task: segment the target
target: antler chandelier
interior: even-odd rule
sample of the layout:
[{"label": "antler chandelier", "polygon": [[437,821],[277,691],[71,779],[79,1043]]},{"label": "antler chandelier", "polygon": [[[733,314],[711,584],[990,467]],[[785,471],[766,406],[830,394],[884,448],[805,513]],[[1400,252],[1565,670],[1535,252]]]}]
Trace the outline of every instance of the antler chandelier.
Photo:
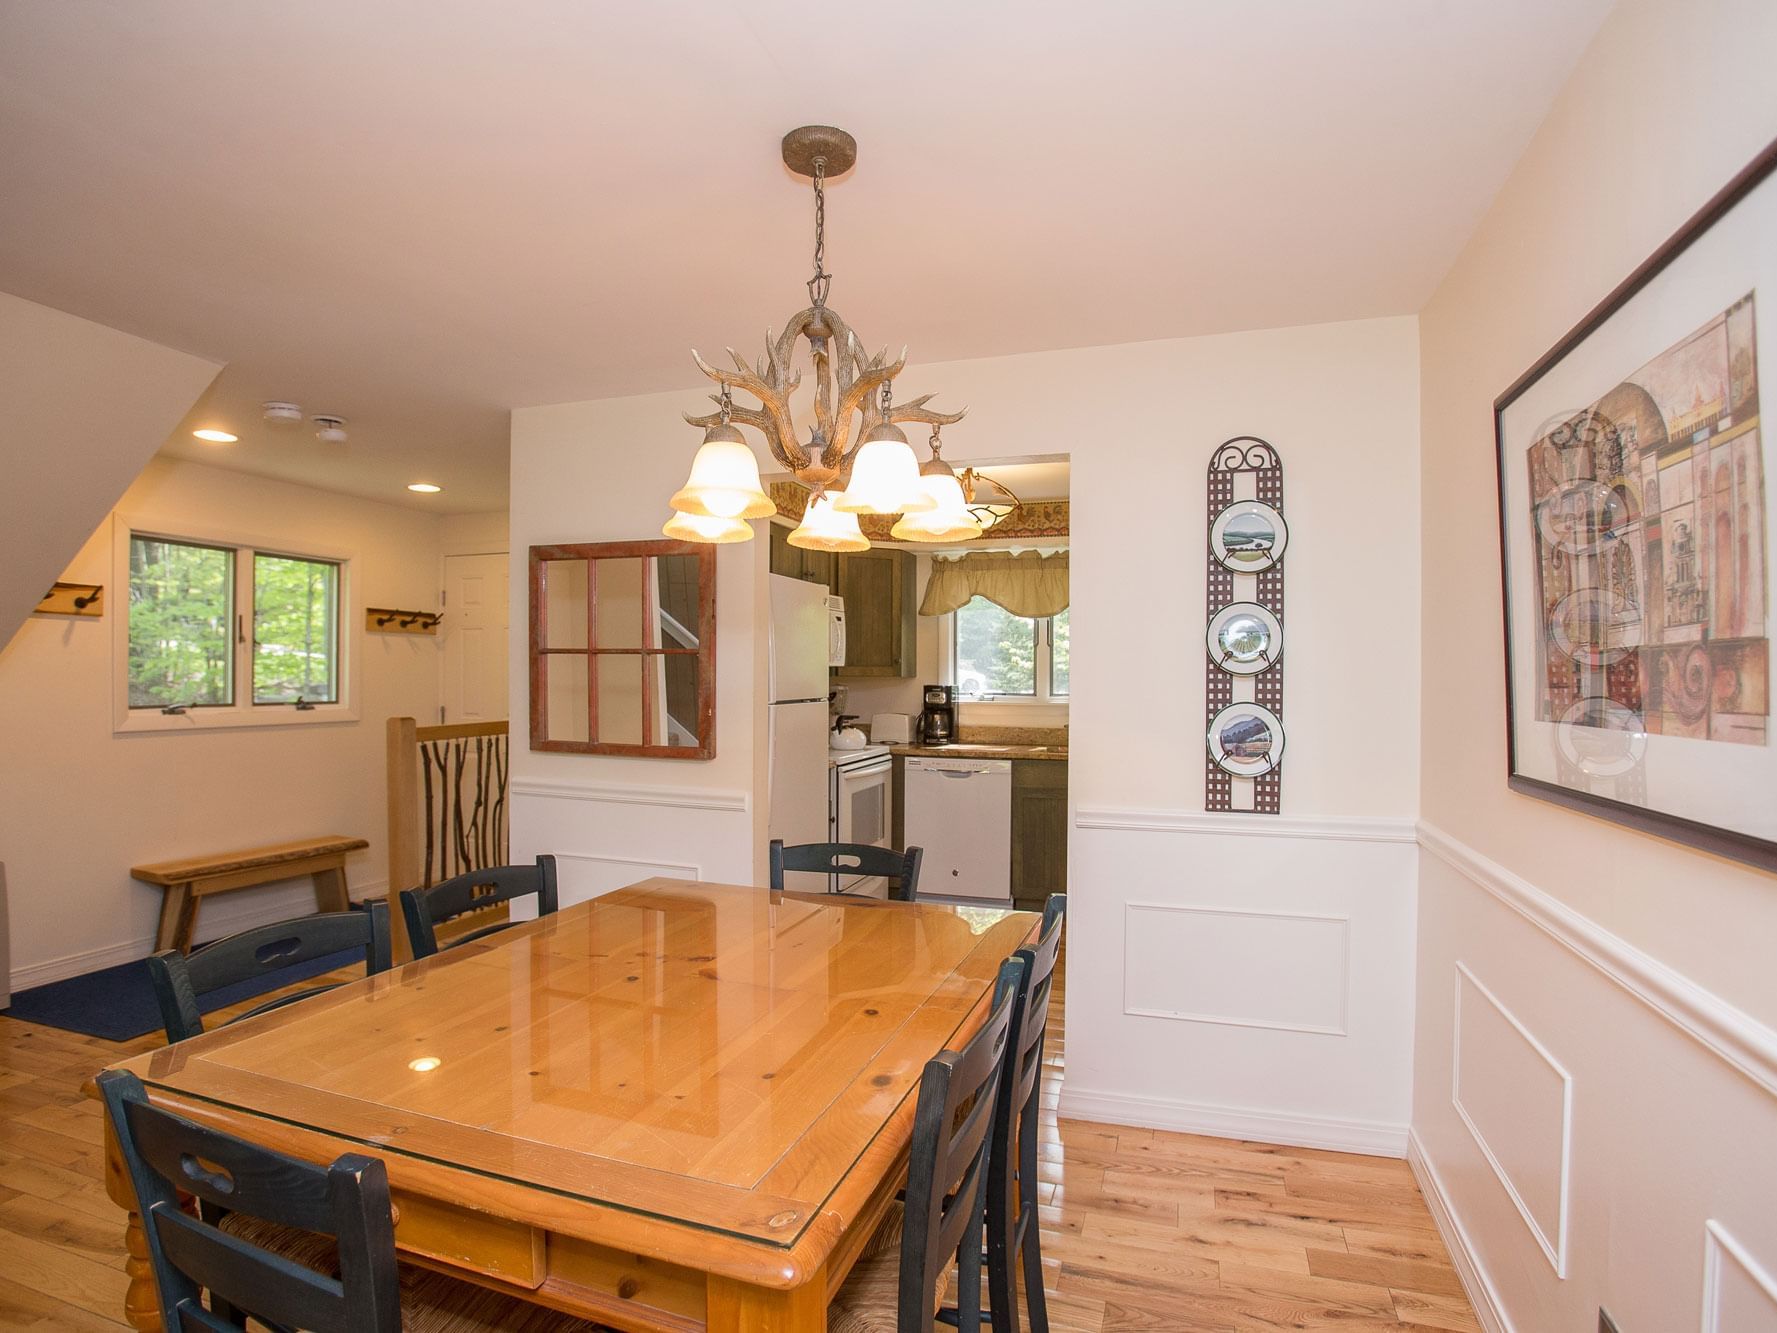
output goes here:
[{"label": "antler chandelier", "polygon": [[[761,432],[773,457],[812,493],[801,524],[787,539],[799,547],[838,551],[869,549],[856,518],[860,514],[901,514],[890,535],[905,541],[955,541],[978,535],[985,525],[969,509],[955,472],[939,456],[939,429],[964,417],[928,408],[929,394],[895,403],[892,382],[905,366],[906,352],[890,362],[886,348],[870,357],[847,322],[826,303],[832,277],[824,268],[824,179],[849,171],[856,159],[856,141],[842,129],[807,125],[784,136],[781,157],[791,170],[812,180],[815,204],[813,273],[807,284],[811,305],[792,317],[775,338],[768,330],[764,355],[753,367],[729,347],[734,370],[711,366],[694,350],[695,364],[718,385],[716,412],[684,418],[705,431],[686,483],[669,501],[676,512],[662,530],[667,536],[712,543],[751,540],[754,531],[746,521],[775,513],[775,504],[761,487],[757,460],[739,426]],[[803,379],[794,363],[799,339],[806,339],[814,381],[813,421],[805,441],[799,436],[789,403]],[[932,458],[921,468],[909,444],[901,423],[931,425]],[[757,408],[734,403],[735,389],[758,399]]]}]

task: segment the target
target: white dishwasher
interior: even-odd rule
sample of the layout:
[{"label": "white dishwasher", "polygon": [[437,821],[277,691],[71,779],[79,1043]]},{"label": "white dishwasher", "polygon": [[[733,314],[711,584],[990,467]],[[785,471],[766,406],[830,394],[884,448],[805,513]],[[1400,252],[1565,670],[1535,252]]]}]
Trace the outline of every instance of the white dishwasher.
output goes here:
[{"label": "white dishwasher", "polygon": [[912,756],[905,763],[905,843],[924,848],[919,884],[919,898],[1010,907],[1011,805],[1011,764],[1010,760]]}]

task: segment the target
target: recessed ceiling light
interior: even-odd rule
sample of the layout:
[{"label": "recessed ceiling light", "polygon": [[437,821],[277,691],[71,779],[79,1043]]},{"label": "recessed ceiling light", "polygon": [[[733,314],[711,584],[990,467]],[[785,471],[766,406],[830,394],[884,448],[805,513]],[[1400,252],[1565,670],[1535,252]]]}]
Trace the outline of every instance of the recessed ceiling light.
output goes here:
[{"label": "recessed ceiling light", "polygon": [[238,436],[228,432],[217,429],[199,429],[194,431],[192,435],[201,440],[217,443],[230,443],[237,442]]},{"label": "recessed ceiling light", "polygon": [[411,491],[426,494],[439,493],[443,487],[427,482],[416,482],[408,485],[407,489]]}]

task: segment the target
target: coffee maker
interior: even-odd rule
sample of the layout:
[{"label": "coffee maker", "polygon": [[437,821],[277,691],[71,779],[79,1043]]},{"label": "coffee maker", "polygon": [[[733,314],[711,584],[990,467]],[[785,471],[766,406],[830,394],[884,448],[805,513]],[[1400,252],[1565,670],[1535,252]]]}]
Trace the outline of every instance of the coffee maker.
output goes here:
[{"label": "coffee maker", "polygon": [[956,692],[953,686],[929,684],[924,687],[924,707],[918,723],[920,744],[933,747],[950,745],[956,738]]}]

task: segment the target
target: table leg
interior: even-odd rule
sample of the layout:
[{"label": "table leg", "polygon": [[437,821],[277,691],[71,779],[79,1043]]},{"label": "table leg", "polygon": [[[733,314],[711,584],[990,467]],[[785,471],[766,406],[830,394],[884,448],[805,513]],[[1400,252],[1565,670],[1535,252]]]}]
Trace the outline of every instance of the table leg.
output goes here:
[{"label": "table leg", "polygon": [[786,1290],[760,1288],[711,1274],[708,1280],[707,1303],[707,1333],[824,1333],[827,1328],[826,1280],[823,1269],[797,1288]]},{"label": "table leg", "polygon": [[179,946],[181,934],[187,914],[195,912],[190,883],[163,886],[163,902],[158,925],[155,946],[157,952]]},{"label": "table leg", "polygon": [[341,863],[313,872],[311,876],[316,896],[317,910],[324,913],[348,911],[351,906],[345,872],[342,859]]},{"label": "table leg", "polygon": [[141,1217],[136,1208],[136,1200],[111,1127],[107,1121],[104,1130],[105,1154],[105,1186],[108,1196],[127,1212],[125,1235],[126,1260],[123,1268],[129,1283],[124,1297],[124,1313],[131,1327],[142,1333],[162,1333],[163,1327],[158,1291],[154,1278]]}]

